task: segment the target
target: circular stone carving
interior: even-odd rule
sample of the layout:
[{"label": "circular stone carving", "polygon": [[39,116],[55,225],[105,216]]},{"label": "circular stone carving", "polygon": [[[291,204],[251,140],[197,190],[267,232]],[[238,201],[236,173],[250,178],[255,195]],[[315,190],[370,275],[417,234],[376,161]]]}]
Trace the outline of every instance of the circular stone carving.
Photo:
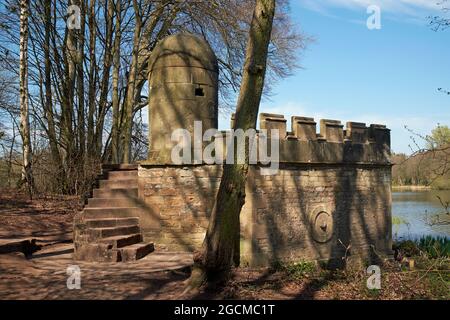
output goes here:
[{"label": "circular stone carving", "polygon": [[318,210],[311,215],[310,219],[312,236],[314,240],[320,243],[324,243],[328,241],[332,238],[333,230],[333,219],[331,215],[327,212],[323,210]]}]

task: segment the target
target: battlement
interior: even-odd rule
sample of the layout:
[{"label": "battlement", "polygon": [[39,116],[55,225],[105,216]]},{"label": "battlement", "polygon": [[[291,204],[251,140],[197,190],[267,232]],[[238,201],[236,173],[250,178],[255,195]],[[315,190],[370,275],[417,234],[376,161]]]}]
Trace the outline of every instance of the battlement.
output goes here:
[{"label": "battlement", "polygon": [[[340,120],[320,119],[320,132],[317,134],[317,123],[314,118],[297,116],[291,116],[291,131],[287,131],[287,121],[283,115],[265,113],[261,113],[259,117],[260,119],[260,129],[266,129],[270,137],[270,129],[279,129],[280,139],[307,141],[318,141],[336,143],[349,143],[359,144],[376,143],[382,145],[386,145],[390,147],[390,129],[387,129],[385,125],[371,124],[368,128],[365,123],[355,122],[347,122],[345,130],[343,125]],[[234,120],[234,113],[232,117]]]},{"label": "battlement", "polygon": [[[390,164],[390,130],[385,125],[375,124],[368,125],[358,122],[346,122],[345,129],[340,120],[320,119],[319,124],[320,132],[317,132],[317,123],[314,118],[299,116],[291,116],[291,130],[287,131],[287,121],[283,115],[266,113],[261,113],[259,117],[260,121],[260,130],[266,129],[270,139],[272,129],[279,129],[280,162],[297,163],[324,163],[328,164],[343,163]],[[233,114],[230,121],[233,127],[235,114]]]}]

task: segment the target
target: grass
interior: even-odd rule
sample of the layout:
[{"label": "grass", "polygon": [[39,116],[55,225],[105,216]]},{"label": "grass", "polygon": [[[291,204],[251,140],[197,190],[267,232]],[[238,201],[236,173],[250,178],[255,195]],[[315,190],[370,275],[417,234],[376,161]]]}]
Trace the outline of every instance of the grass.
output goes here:
[{"label": "grass", "polygon": [[285,272],[291,279],[298,280],[309,276],[317,271],[317,267],[314,262],[306,261],[298,261],[300,262],[290,263],[275,262],[273,266],[274,270]]},{"label": "grass", "polygon": [[425,236],[417,240],[416,243],[419,249],[427,254],[429,258],[434,259],[443,257],[447,258],[450,257],[450,239],[443,237],[439,237]]},{"label": "grass", "polygon": [[[272,267],[271,277],[263,278],[265,282],[256,284],[247,276],[243,277],[244,283],[235,282],[233,298],[258,299],[280,298],[333,299],[343,300],[366,299],[374,300],[381,299],[385,300],[398,299],[435,299],[450,300],[450,261],[447,251],[441,250],[447,247],[449,240],[442,237],[423,237],[422,239],[405,241],[397,243],[397,247],[401,248],[403,257],[409,257],[403,260],[388,260],[381,263],[381,289],[368,289],[367,284],[368,274],[365,266],[340,270],[325,269],[321,264],[302,260],[294,263],[276,261]],[[414,267],[410,268],[408,263],[412,260],[416,261]],[[439,255],[432,253],[437,252],[436,248],[440,248]]]},{"label": "grass", "polygon": [[421,253],[426,255],[429,259],[446,258],[450,257],[450,239],[446,237],[424,236],[416,240],[407,240],[396,243],[393,245],[393,249],[401,252],[403,256],[410,257],[420,255]]}]

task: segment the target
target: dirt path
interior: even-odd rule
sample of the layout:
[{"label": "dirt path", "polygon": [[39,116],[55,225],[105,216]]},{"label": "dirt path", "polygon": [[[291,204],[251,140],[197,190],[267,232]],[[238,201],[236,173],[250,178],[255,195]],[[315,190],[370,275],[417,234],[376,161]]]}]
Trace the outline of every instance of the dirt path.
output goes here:
[{"label": "dirt path", "polygon": [[[365,269],[352,271],[330,272],[322,270],[315,270],[309,273],[280,271],[272,272],[267,269],[255,269],[239,268],[234,273],[234,277],[225,288],[213,288],[180,296],[184,289],[192,261],[192,254],[169,252],[154,252],[140,261],[125,263],[89,263],[72,261],[73,243],[66,243],[71,240],[73,215],[80,209],[77,198],[63,197],[43,197],[29,202],[24,195],[3,191],[0,195],[0,244],[10,240],[35,238],[44,247],[27,259],[22,253],[0,254],[0,299],[104,299],[108,300],[127,299],[272,299],[439,299],[450,300],[450,274],[447,259],[444,270],[435,273],[436,264],[433,260],[421,270],[403,272],[395,262],[382,267],[382,289],[375,292],[366,288],[367,273]],[[67,286],[68,275],[67,268],[76,264],[80,270],[81,288],[70,290]]]},{"label": "dirt path", "polygon": [[59,196],[42,196],[30,201],[25,194],[12,190],[0,190],[0,239],[16,239],[34,237],[57,237],[64,234],[71,234],[73,219],[75,213],[82,208],[77,197]]},{"label": "dirt path", "polygon": [[[191,254],[163,253],[153,253],[139,261],[126,263],[96,263],[76,262],[72,260],[73,244],[61,244],[48,247],[34,254],[31,259],[27,259],[21,254],[14,254],[0,255],[0,299],[104,299],[108,300],[125,299],[175,299],[183,287],[183,282],[188,276],[183,267],[188,267],[192,262]],[[80,271],[81,289],[68,289],[67,282],[69,278],[68,267],[77,265]]]},{"label": "dirt path", "polygon": [[[184,253],[156,252],[139,261],[127,263],[90,263],[73,261],[72,229],[73,217],[81,207],[76,197],[52,196],[40,197],[30,202],[25,195],[14,191],[0,190],[0,244],[15,242],[25,239],[37,239],[36,243],[44,247],[27,259],[22,253],[0,254],[0,299],[164,299],[173,299],[179,294],[182,283],[188,276],[182,269],[192,264],[192,255]],[[81,290],[68,290],[67,285],[67,268],[73,265],[79,266],[81,273]]]}]

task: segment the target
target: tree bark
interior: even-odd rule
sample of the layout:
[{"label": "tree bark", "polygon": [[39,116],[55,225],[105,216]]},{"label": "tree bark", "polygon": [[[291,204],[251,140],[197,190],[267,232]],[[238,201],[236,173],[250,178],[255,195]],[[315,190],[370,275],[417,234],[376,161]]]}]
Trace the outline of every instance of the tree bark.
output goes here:
[{"label": "tree bark", "polygon": [[103,73],[100,88],[100,96],[98,106],[98,115],[95,133],[96,147],[96,158],[100,159],[102,155],[103,139],[103,134],[105,119],[107,113],[109,84],[112,62],[112,53],[111,51],[112,47],[113,25],[114,6],[112,0],[106,0],[105,3],[106,20],[105,33],[105,44],[103,69]]},{"label": "tree bark", "polygon": [[140,45],[140,39],[142,28],[142,20],[139,5],[137,1],[133,0],[133,5],[135,16],[135,20],[136,22],[133,39],[133,49],[130,69],[128,77],[126,98],[125,96],[123,109],[124,113],[123,121],[123,125],[121,129],[123,150],[123,163],[131,163],[132,142],[133,110],[136,99],[136,83]]},{"label": "tree bark", "polygon": [[86,4],[85,0],[81,0],[80,7],[80,26],[81,28],[78,33],[78,48],[76,65],[77,73],[78,112],[77,117],[78,122],[77,126],[78,132],[77,131],[78,136],[79,146],[78,144],[79,165],[81,173],[83,167],[86,148],[85,120],[85,102],[84,95],[85,97],[84,78],[84,68],[83,63],[85,59],[84,55],[85,37]]},{"label": "tree bark", "polygon": [[20,3],[20,130],[23,142],[22,146],[23,152],[22,181],[21,183],[26,182],[30,198],[32,198],[33,190],[32,159],[32,153],[29,116],[28,93],[28,38],[29,32],[28,27],[29,5],[29,0],[21,0]]},{"label": "tree bark", "polygon": [[[219,189],[211,215],[206,235],[201,251],[194,253],[194,267],[190,282],[190,287],[197,287],[207,282],[223,281],[228,279],[233,263],[239,266],[239,246],[240,226],[239,217],[241,209],[245,201],[245,187],[248,170],[248,143],[245,158],[245,164],[236,164],[236,151],[234,164],[224,164],[223,173]],[[242,80],[236,113],[235,128],[246,130],[256,127],[257,117],[263,88],[267,62],[268,50],[272,29],[273,19],[275,11],[275,0],[257,0],[255,6],[249,34]]]},{"label": "tree bark", "polygon": [[89,85],[88,92],[88,108],[87,131],[87,150],[89,157],[94,158],[96,146],[94,135],[95,131],[94,126],[94,117],[96,106],[96,80],[97,76],[96,67],[96,24],[95,10],[96,2],[95,0],[91,0],[90,3],[88,19],[89,31],[89,72],[88,81]]},{"label": "tree bark", "polygon": [[112,143],[112,162],[117,164],[121,162],[120,152],[119,147],[119,126],[120,122],[119,105],[119,85],[120,63],[120,55],[121,33],[121,0],[117,0],[115,9],[116,13],[115,34],[113,49],[113,56],[112,89],[112,102],[113,120],[111,137]]},{"label": "tree bark", "polygon": [[44,0],[44,26],[45,30],[44,43],[44,62],[45,84],[45,89],[44,116],[48,125],[48,133],[49,141],[53,162],[58,168],[58,182],[65,175],[58,146],[54,117],[53,106],[52,91],[51,72],[50,39],[52,26],[51,17],[51,4],[52,0]]}]

